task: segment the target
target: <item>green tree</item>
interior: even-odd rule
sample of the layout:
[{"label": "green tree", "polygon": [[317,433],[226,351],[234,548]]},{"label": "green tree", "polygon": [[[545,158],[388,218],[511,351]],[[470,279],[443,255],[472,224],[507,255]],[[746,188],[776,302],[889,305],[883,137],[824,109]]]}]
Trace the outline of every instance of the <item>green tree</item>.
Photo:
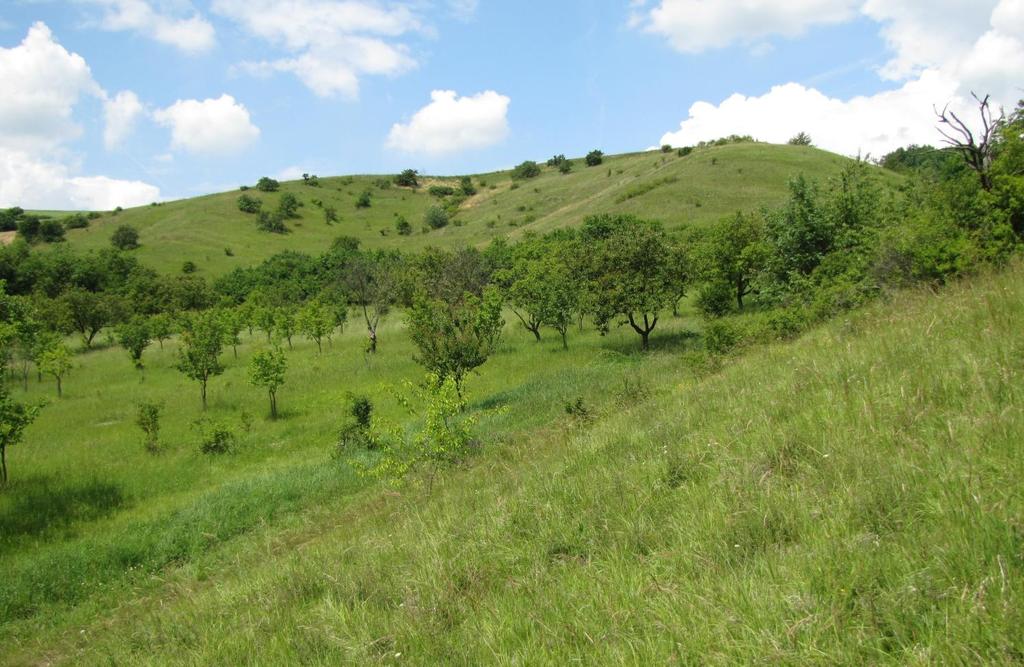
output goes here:
[{"label": "green tree", "polygon": [[788,145],[801,146],[812,146],[812,140],[810,136],[802,131],[788,140]]},{"label": "green tree", "polygon": [[148,401],[142,401],[137,406],[136,419],[136,423],[143,432],[145,439],[145,447],[150,453],[154,453],[158,452],[160,448],[159,441],[160,419],[162,408],[162,404]]},{"label": "green tree", "polygon": [[159,313],[150,317],[150,321],[149,326],[152,337],[157,340],[161,349],[163,349],[163,342],[174,334],[174,321],[171,315],[164,313]]},{"label": "green tree", "polygon": [[242,212],[252,214],[259,213],[262,207],[262,202],[260,199],[247,194],[243,194],[238,197],[237,202],[238,209]]},{"label": "green tree", "polygon": [[402,236],[407,236],[412,234],[413,230],[412,226],[404,216],[398,216],[395,221],[395,227],[398,234]]},{"label": "green tree", "polygon": [[219,360],[224,338],[224,331],[221,320],[214,311],[197,313],[186,319],[182,337],[182,344],[178,351],[178,360],[177,367],[184,375],[200,384],[202,407],[205,412],[207,406],[207,386],[210,378],[222,374],[225,369]]},{"label": "green tree", "polygon": [[448,213],[444,207],[435,205],[428,208],[424,216],[424,221],[426,225],[433,229],[439,229],[448,225],[450,220]]},{"label": "green tree", "polygon": [[468,176],[464,176],[460,178],[460,189],[463,194],[468,197],[476,194],[477,190],[472,181],[472,178]]},{"label": "green tree", "polygon": [[280,185],[278,181],[274,179],[265,176],[260,178],[256,186],[257,190],[265,192],[274,192],[278,190]]},{"label": "green tree", "polygon": [[446,301],[421,293],[415,299],[407,315],[408,333],[420,352],[415,357],[416,361],[443,380],[451,378],[460,396],[465,375],[485,363],[498,344],[504,324],[501,313],[503,304],[498,289],[489,285],[480,297],[466,292],[457,301]]},{"label": "green tree", "polygon": [[62,397],[62,382],[67,373],[72,369],[74,365],[71,353],[63,341],[53,340],[49,346],[41,352],[37,362],[42,373],[49,375],[55,378],[58,398]]},{"label": "green tree", "polygon": [[417,170],[411,169],[405,169],[393,179],[398,186],[416,188],[418,187],[418,174]]},{"label": "green tree", "polygon": [[368,341],[367,352],[375,353],[377,349],[377,331],[381,318],[386,315],[397,297],[401,270],[400,261],[396,255],[381,252],[355,255],[347,264],[343,278],[346,290],[354,304],[361,308],[367,328]]},{"label": "green tree", "polygon": [[18,444],[22,441],[24,431],[38,416],[39,407],[18,402],[11,398],[9,390],[5,383],[0,383],[0,480],[5,486],[8,481],[8,471],[6,458],[7,448]]},{"label": "green tree", "polygon": [[135,228],[126,224],[117,227],[113,233],[110,240],[113,247],[122,250],[131,250],[139,247],[139,233]]},{"label": "green tree", "polygon": [[355,205],[356,208],[370,208],[372,204],[372,192],[368,189],[363,191],[362,191],[356,200]]},{"label": "green tree", "polygon": [[221,322],[225,333],[225,343],[232,347],[234,359],[238,359],[238,353],[237,349],[241,342],[241,333],[246,328],[245,314],[240,308],[228,308],[220,311]]},{"label": "green tree", "polygon": [[744,309],[744,297],[751,293],[755,277],[764,268],[768,252],[764,240],[763,226],[759,216],[738,214],[714,223],[707,228],[695,250],[695,260],[702,279],[707,282],[721,281],[731,286],[737,308]]},{"label": "green tree", "polygon": [[588,153],[585,158],[586,165],[589,167],[597,166],[602,164],[604,155],[602,151],[598,150],[593,150]]},{"label": "green tree", "polygon": [[521,163],[514,168],[512,172],[512,179],[529,179],[539,176],[541,172],[541,167],[534,161],[528,160]]},{"label": "green tree", "polygon": [[272,419],[276,419],[278,415],[277,402],[277,392],[280,386],[284,383],[287,366],[287,360],[283,351],[279,346],[271,349],[255,353],[250,362],[249,369],[250,382],[255,386],[266,388],[268,392]]},{"label": "green tree", "polygon": [[143,362],[142,357],[145,350],[151,343],[152,337],[148,320],[142,316],[136,315],[126,322],[121,323],[116,329],[117,342],[127,351],[136,369],[143,370]]},{"label": "green tree", "polygon": [[95,337],[101,329],[115,319],[114,304],[110,298],[103,294],[84,290],[79,288],[71,288],[60,297],[58,305],[62,309],[63,319],[63,328],[68,332],[75,332],[79,333],[86,348],[90,348]]},{"label": "green tree", "polygon": [[298,210],[302,205],[294,194],[289,192],[286,192],[282,194],[278,204],[277,213],[283,218],[287,219],[299,217]]},{"label": "green tree", "polygon": [[322,340],[329,335],[335,325],[333,314],[319,301],[313,300],[307,303],[299,312],[296,319],[296,324],[300,333],[315,341],[318,347],[318,352],[322,354]]},{"label": "green tree", "polygon": [[289,349],[292,349],[292,339],[296,332],[296,317],[294,311],[289,308],[280,308],[276,310],[274,317],[274,330],[279,336],[287,341]]}]

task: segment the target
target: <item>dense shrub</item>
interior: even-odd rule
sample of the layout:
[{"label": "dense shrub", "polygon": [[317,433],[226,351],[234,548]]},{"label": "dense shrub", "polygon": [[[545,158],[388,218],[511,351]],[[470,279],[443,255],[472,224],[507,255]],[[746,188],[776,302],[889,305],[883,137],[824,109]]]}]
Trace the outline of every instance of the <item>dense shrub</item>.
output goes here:
[{"label": "dense shrub", "polygon": [[516,166],[512,172],[512,179],[520,179],[518,180],[533,178],[540,175],[541,171],[540,166],[534,161],[527,160]]},{"label": "dense shrub", "polygon": [[417,170],[411,169],[406,169],[394,177],[395,184],[402,187],[409,187],[414,188],[418,187],[418,174]]},{"label": "dense shrub", "polygon": [[280,185],[278,181],[274,179],[265,176],[260,178],[256,186],[257,189],[263,192],[275,192],[279,189]]},{"label": "dense shrub", "polygon": [[602,164],[604,155],[602,151],[598,150],[593,150],[588,153],[585,158],[586,165],[589,167],[597,166]]},{"label": "dense shrub", "polygon": [[112,245],[116,248],[122,250],[129,250],[139,248],[139,233],[135,228],[129,225],[120,225],[113,233],[110,240]]},{"label": "dense shrub", "polygon": [[427,211],[424,217],[424,221],[426,225],[433,229],[439,229],[447,226],[450,220],[449,216],[445,208],[438,206],[431,206]]},{"label": "dense shrub", "polygon": [[720,317],[732,311],[735,303],[732,286],[723,281],[717,280],[701,286],[696,296],[696,305],[699,311],[706,317]]},{"label": "dense shrub", "polygon": [[261,210],[262,204],[262,200],[247,194],[243,194],[238,197],[237,202],[238,209],[242,212],[252,214],[256,214]]},{"label": "dense shrub", "polygon": [[412,235],[412,226],[406,218],[400,215],[395,221],[395,227],[398,234],[404,236]]},{"label": "dense shrub", "polygon": [[440,198],[453,195],[455,191],[451,186],[443,185],[431,185],[428,189],[428,193],[432,196]]},{"label": "dense shrub", "polygon": [[355,202],[355,208],[367,208],[371,207],[372,203],[372,194],[370,190],[363,190],[357,198]]}]

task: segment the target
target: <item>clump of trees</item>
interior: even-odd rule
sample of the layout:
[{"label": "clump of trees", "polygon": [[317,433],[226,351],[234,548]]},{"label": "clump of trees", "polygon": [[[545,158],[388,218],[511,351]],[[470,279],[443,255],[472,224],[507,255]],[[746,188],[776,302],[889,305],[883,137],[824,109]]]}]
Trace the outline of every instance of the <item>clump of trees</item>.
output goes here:
[{"label": "clump of trees", "polygon": [[585,157],[585,162],[588,167],[600,166],[603,163],[604,153],[600,150],[595,149],[589,152]]},{"label": "clump of trees", "polygon": [[406,169],[394,177],[395,184],[401,187],[417,188],[419,186],[418,177],[418,171],[413,169]]},{"label": "clump of trees", "polygon": [[280,187],[280,183],[276,180],[265,176],[260,178],[256,185],[256,189],[262,192],[276,192]]},{"label": "clump of trees", "polygon": [[122,224],[117,227],[113,233],[110,239],[112,246],[120,250],[132,250],[139,247],[139,234],[137,229],[130,225]]},{"label": "clump of trees", "polygon": [[238,197],[237,202],[238,209],[242,212],[251,214],[255,214],[259,213],[262,207],[262,201],[258,198],[247,194],[243,194]]},{"label": "clump of trees", "polygon": [[514,168],[512,172],[512,178],[516,180],[523,180],[533,178],[539,176],[541,173],[541,167],[534,161],[528,160],[521,163]]}]

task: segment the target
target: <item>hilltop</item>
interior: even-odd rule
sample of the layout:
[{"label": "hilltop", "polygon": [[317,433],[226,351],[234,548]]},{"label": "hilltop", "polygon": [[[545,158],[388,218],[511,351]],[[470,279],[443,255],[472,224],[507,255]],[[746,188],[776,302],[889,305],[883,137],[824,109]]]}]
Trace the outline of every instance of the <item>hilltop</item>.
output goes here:
[{"label": "hilltop", "polygon": [[[574,159],[574,169],[567,175],[544,165],[538,177],[516,181],[509,170],[471,176],[477,193],[462,203],[451,224],[440,230],[423,231],[423,215],[440,200],[429,193],[429,185],[444,184],[458,187],[459,178],[421,177],[419,189],[393,186],[392,175],[321,177],[317,188],[300,181],[283,182],[278,193],[246,192],[262,201],[265,209],[273,209],[285,192],[295,195],[302,204],[288,234],[273,234],[257,230],[254,216],[238,210],[239,190],[103,214],[86,229],[70,230],[66,238],[73,246],[85,248],[106,247],[115,228],[125,223],[139,229],[141,246],[135,253],[143,263],[164,272],[180,272],[183,262],[192,261],[203,275],[216,276],[237,267],[250,266],[282,250],[321,253],[338,235],[357,237],[364,247],[415,250],[430,246],[481,245],[498,236],[516,239],[528,231],[542,233],[578,223],[587,215],[598,213],[629,213],[663,222],[669,230],[702,225],[735,212],[780,204],[786,197],[788,179],[799,173],[822,180],[837,174],[850,159],[811,147],[766,144],[747,142],[702,148],[684,156],[656,151],[609,156],[597,167],[585,167],[583,159]],[[394,225],[401,216],[411,223],[413,234],[399,236]],[[354,202],[364,190],[371,193],[371,207],[358,209]],[[336,209],[340,221],[327,225],[323,215],[327,206]],[[901,178],[891,172],[879,170],[889,180]]]}]

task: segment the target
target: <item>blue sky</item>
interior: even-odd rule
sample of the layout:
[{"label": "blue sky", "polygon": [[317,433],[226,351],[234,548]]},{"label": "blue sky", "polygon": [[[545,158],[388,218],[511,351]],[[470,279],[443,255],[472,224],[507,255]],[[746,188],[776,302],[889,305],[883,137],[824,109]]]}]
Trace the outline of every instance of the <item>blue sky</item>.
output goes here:
[{"label": "blue sky", "polygon": [[880,153],[906,143],[933,140],[931,105],[963,104],[969,90],[978,87],[1011,105],[1024,84],[1024,1],[924,2],[920,0],[797,0],[790,2],[709,0],[509,2],[462,0],[379,2],[371,0],[8,0],[0,6],[0,77],[11,94],[0,105],[0,206],[104,208],[193,195],[235,187],[264,175],[295,178],[298,174],[389,173],[409,166],[430,173],[465,173],[496,169],[558,153],[578,156],[593,148],[616,152],[639,150],[665,142],[680,145],[735,132],[779,142],[804,129],[823,147],[843,153]]}]

